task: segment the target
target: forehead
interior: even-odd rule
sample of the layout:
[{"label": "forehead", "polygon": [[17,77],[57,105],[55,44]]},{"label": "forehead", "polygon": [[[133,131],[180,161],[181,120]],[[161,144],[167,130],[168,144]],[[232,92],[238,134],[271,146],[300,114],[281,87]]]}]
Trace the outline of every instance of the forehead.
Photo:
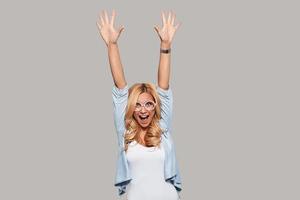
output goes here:
[{"label": "forehead", "polygon": [[145,93],[141,93],[138,98],[138,102],[143,102],[149,100],[147,101],[151,100],[154,101],[154,100],[151,94],[147,93],[143,92]]}]

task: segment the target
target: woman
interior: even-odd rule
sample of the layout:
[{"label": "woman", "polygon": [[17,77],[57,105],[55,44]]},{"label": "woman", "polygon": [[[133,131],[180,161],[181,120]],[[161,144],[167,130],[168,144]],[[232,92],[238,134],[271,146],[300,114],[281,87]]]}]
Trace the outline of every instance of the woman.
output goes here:
[{"label": "woman", "polygon": [[109,62],[114,84],[112,89],[112,93],[114,109],[114,122],[118,136],[119,153],[117,163],[117,170],[115,184],[118,189],[119,196],[127,192],[127,200],[179,200],[179,193],[182,189],[180,176],[170,129],[171,125],[173,98],[171,88],[169,87],[170,65],[170,50],[173,37],[180,24],[174,25],[175,17],[174,13],[169,12],[167,19],[165,13],[162,13],[162,20],[163,24],[162,28],[156,26],[154,27],[160,38],[160,58],[158,72],[158,86],[155,86],[151,83],[137,83],[129,88],[125,79],[118,48],[117,41],[124,27],[114,28],[114,22],[116,14],[113,9],[110,21],[106,11],[103,11],[97,24],[100,33],[108,49]]}]

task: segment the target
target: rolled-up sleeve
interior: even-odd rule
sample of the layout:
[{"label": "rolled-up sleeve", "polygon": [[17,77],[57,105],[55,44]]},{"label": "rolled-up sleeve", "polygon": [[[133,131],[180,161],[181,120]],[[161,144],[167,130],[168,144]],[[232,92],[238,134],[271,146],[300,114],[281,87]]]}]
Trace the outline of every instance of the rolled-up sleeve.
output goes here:
[{"label": "rolled-up sleeve", "polygon": [[113,105],[114,124],[117,132],[118,134],[118,139],[119,145],[121,145],[123,134],[125,130],[125,115],[128,97],[128,85],[121,89],[113,85],[112,91]]},{"label": "rolled-up sleeve", "polygon": [[173,109],[173,95],[172,91],[170,87],[166,90],[161,88],[158,86],[157,87],[157,91],[161,101],[161,124],[165,127],[162,127],[169,130],[171,129],[171,125]]}]

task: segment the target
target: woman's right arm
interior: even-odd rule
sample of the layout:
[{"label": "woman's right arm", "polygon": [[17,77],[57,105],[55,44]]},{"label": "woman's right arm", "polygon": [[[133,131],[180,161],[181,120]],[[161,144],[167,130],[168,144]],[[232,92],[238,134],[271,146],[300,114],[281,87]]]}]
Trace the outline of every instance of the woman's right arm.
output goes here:
[{"label": "woman's right arm", "polygon": [[124,28],[123,26],[117,29],[114,28],[114,22],[116,13],[113,9],[110,22],[106,11],[102,11],[102,15],[98,14],[100,18],[97,24],[99,32],[107,47],[109,60],[110,68],[114,83],[112,90],[113,105],[114,113],[114,123],[117,131],[119,146],[121,146],[123,142],[123,133],[125,130],[125,125],[124,121],[126,105],[127,105],[128,91],[128,87],[125,78],[123,68],[121,62],[117,41],[120,35]]},{"label": "woman's right arm", "polygon": [[107,47],[109,60],[110,68],[113,79],[115,86],[119,88],[120,89],[122,89],[127,85],[123,69],[121,62],[117,41],[121,33],[124,29],[123,25],[120,28],[116,29],[114,27],[114,22],[116,14],[114,10],[113,9],[112,14],[110,22],[106,11],[102,11],[102,15],[99,15],[100,19],[97,23],[98,28],[99,32]]},{"label": "woman's right arm", "polygon": [[114,82],[114,83],[119,89],[123,89],[127,84],[126,82],[124,73],[123,68],[121,62],[119,51],[117,43],[109,43],[108,46],[108,52],[110,67]]}]

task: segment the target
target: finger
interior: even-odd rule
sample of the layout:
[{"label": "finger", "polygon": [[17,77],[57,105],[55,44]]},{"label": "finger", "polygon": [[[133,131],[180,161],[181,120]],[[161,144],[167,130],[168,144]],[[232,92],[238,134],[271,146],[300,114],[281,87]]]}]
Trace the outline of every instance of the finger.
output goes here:
[{"label": "finger", "polygon": [[155,29],[158,34],[160,29],[159,26],[154,26],[154,30]]},{"label": "finger", "polygon": [[181,25],[181,23],[179,23],[175,26],[175,30],[177,30]]},{"label": "finger", "polygon": [[105,14],[103,10],[101,13],[101,18],[103,22],[103,26],[106,22],[105,19]]},{"label": "finger", "polygon": [[119,38],[124,29],[124,26],[121,26],[118,30],[118,38]]},{"label": "finger", "polygon": [[171,21],[171,12],[169,11],[167,23],[170,23]]},{"label": "finger", "polygon": [[106,9],[104,13],[105,15],[105,23],[109,23],[108,15],[106,11]]},{"label": "finger", "polygon": [[100,19],[101,23],[101,27],[102,26],[104,25],[104,21],[102,16],[99,14]]},{"label": "finger", "polygon": [[102,27],[97,21],[96,23],[99,30],[100,31]]},{"label": "finger", "polygon": [[162,16],[163,26],[166,22],[166,18],[164,12],[162,12]]},{"label": "finger", "polygon": [[114,23],[116,14],[114,9],[112,12],[111,22],[110,23],[113,27]]},{"label": "finger", "polygon": [[121,26],[119,29],[119,34],[122,34],[120,33],[124,30],[124,26]]},{"label": "finger", "polygon": [[172,12],[173,14],[171,20],[171,25],[174,26],[175,18],[176,16],[174,12]]}]

